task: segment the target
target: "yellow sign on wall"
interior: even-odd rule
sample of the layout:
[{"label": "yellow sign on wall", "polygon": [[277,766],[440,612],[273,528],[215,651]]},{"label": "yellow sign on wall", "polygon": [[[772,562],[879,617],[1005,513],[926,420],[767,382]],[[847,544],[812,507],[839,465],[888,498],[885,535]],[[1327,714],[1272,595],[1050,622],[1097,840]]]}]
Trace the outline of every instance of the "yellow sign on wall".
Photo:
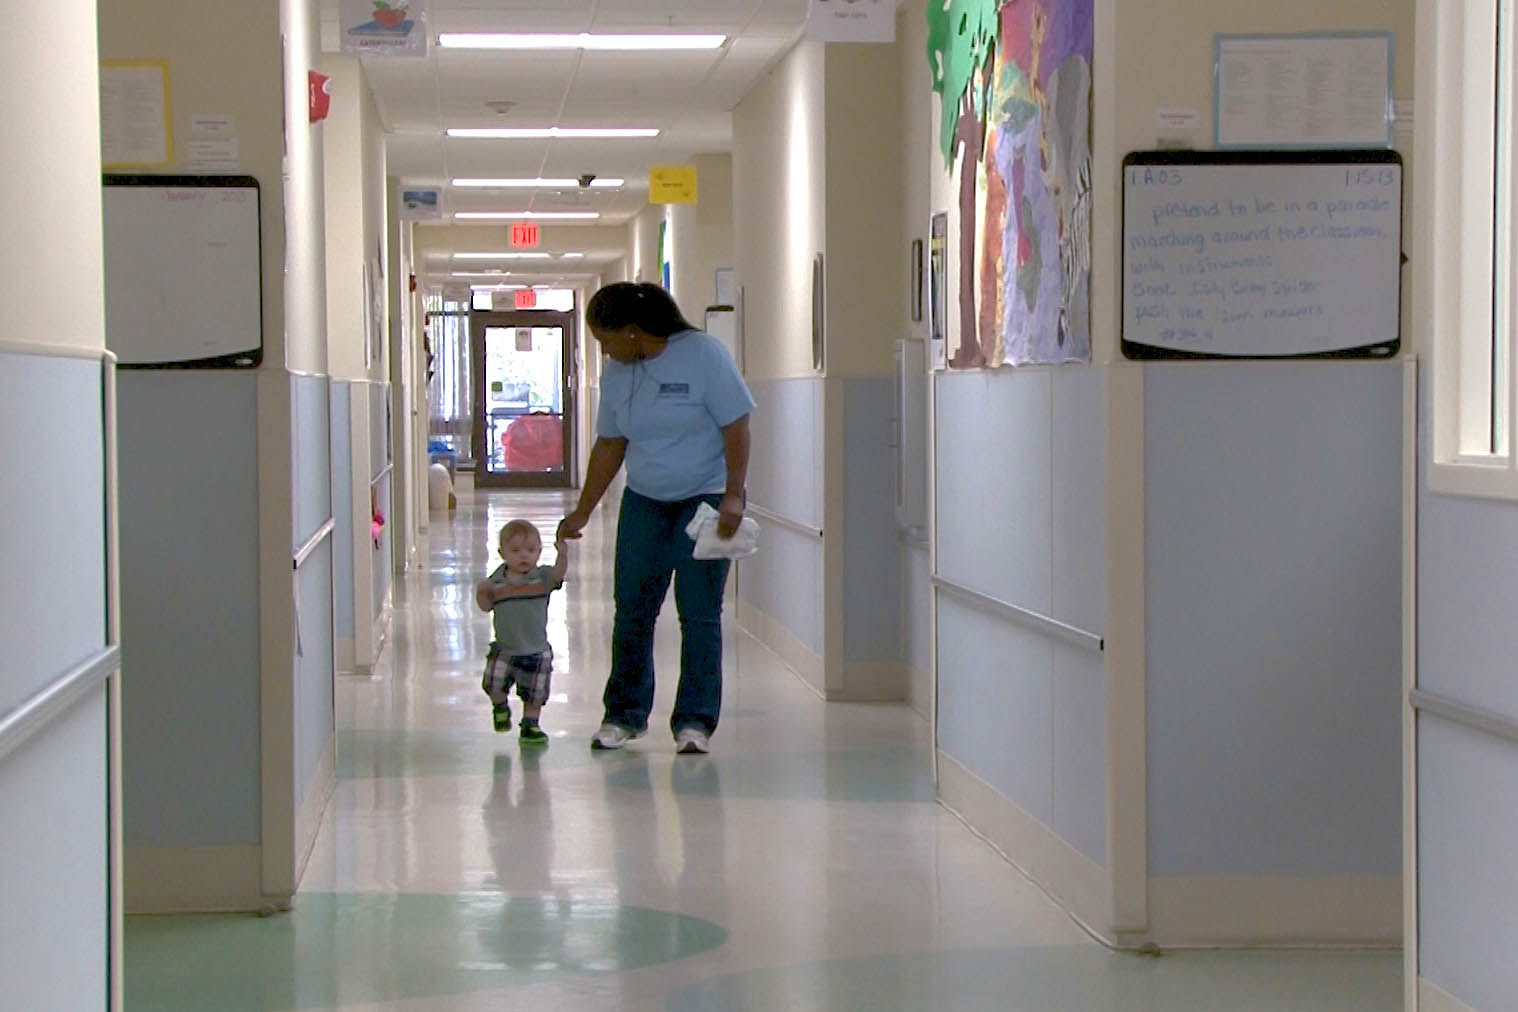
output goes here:
[{"label": "yellow sign on wall", "polygon": [[649,200],[650,204],[696,204],[698,194],[697,167],[693,165],[685,166],[651,166],[649,177],[650,191]]}]

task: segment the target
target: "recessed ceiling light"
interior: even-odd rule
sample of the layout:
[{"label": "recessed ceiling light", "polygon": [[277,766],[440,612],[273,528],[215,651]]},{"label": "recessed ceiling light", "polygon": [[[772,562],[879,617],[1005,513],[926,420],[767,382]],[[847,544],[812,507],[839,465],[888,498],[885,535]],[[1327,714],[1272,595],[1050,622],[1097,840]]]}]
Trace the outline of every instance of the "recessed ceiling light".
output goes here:
[{"label": "recessed ceiling light", "polygon": [[479,49],[550,50],[576,49],[636,51],[681,50],[708,50],[720,48],[726,42],[726,36],[718,34],[554,34],[538,33],[526,34],[504,33],[441,33],[438,44],[444,48]]},{"label": "recessed ceiling light", "polygon": [[[458,187],[487,188],[578,188],[582,185],[578,179],[539,178],[535,179],[517,178],[456,178],[451,181],[452,185]],[[590,188],[621,188],[626,181],[621,178],[604,178],[597,177],[588,184]]]},{"label": "recessed ceiling light", "polygon": [[452,255],[454,260],[490,260],[513,259],[549,259],[551,254],[547,252],[457,252]]},{"label": "recessed ceiling light", "polygon": [[570,139],[607,139],[656,137],[661,132],[656,128],[567,128],[554,126],[542,128],[448,128],[447,136],[458,138],[483,139],[536,139],[547,138]]},{"label": "recessed ceiling light", "polygon": [[453,218],[463,220],[498,220],[521,219],[557,220],[590,220],[597,219],[601,216],[599,212],[496,211],[484,211],[480,212],[456,212]]}]

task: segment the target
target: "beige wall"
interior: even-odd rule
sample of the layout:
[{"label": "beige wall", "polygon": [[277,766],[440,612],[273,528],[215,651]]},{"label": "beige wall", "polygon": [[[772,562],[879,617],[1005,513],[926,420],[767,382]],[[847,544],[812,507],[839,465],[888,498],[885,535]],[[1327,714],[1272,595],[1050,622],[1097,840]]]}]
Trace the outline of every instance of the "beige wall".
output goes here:
[{"label": "beige wall", "polygon": [[281,0],[283,29],[287,46],[284,61],[284,93],[287,155],[284,163],[285,213],[285,323],[287,344],[284,364],[291,370],[303,373],[326,373],[328,368],[325,284],[324,184],[322,126],[309,124],[308,72],[321,64],[318,0]]},{"label": "beige wall", "polygon": [[902,206],[903,174],[895,97],[901,88],[901,67],[897,47],[880,44],[828,45],[825,50],[826,279],[826,370],[830,376],[879,377],[892,375],[894,342],[904,334],[907,245],[902,239],[899,219],[890,210]]},{"label": "beige wall", "polygon": [[629,253],[628,260],[631,267],[629,280],[654,283],[659,283],[658,236],[660,224],[664,219],[665,208],[651,205],[645,207],[628,225],[627,249]]},{"label": "beige wall", "polygon": [[[1098,361],[1117,358],[1115,278],[1121,269],[1117,241],[1120,178],[1117,167],[1127,151],[1153,148],[1160,136],[1175,136],[1175,132],[1156,129],[1156,109],[1167,107],[1197,108],[1200,127],[1191,135],[1179,135],[1198,148],[1212,148],[1214,35],[1220,33],[1274,32],[1391,31],[1395,38],[1395,90],[1398,98],[1413,97],[1414,0],[1289,0],[1268,4],[1231,0],[1202,4],[1183,4],[1158,0],[1136,3],[1099,0],[1095,124],[1096,128],[1093,275],[1093,344]],[[1111,41],[1111,59],[1104,61],[1103,34]]]},{"label": "beige wall", "polygon": [[[0,79],[14,98],[0,122],[0,163],[14,195],[0,212],[0,295],[11,310],[0,330],[0,341],[86,349],[103,347],[103,299],[99,157],[99,101],[94,4],[74,0],[45,3],[7,5],[8,24],[0,48]],[[57,325],[38,328],[32,306],[68,307]]]},{"label": "beige wall", "polygon": [[812,375],[810,286],[813,255],[824,250],[824,49],[821,43],[802,42],[734,108],[733,172],[735,265],[737,281],[744,291],[744,339],[745,371],[750,379],[773,379]]},{"label": "beige wall", "polygon": [[688,205],[672,205],[667,209],[674,254],[672,269],[672,294],[689,320],[701,327],[705,308],[715,302],[715,269],[733,266],[732,160],[729,154],[700,155],[689,161],[698,169],[698,203]]},{"label": "beige wall", "polygon": [[[364,283],[366,269],[374,272],[373,283],[383,286],[385,273],[384,226],[385,204],[383,130],[366,77],[357,58],[347,55],[325,54],[320,68],[331,77],[332,107],[328,120],[321,127],[324,137],[326,253],[325,280],[329,370],[333,378],[351,380],[381,379],[387,374],[385,357],[366,365],[365,357],[369,326]],[[382,327],[388,330],[384,292],[378,292]]]},{"label": "beige wall", "polygon": [[905,0],[897,19],[901,131],[897,141],[896,157],[900,160],[902,178],[901,227],[908,258],[912,240],[919,239],[923,242],[922,321],[912,321],[910,311],[910,280],[902,285],[900,297],[895,304],[906,335],[927,340],[930,326],[926,277],[928,269],[928,233],[933,206],[933,177],[938,168],[935,152],[933,110],[936,103],[925,54],[927,49],[926,0]]},{"label": "beige wall", "polygon": [[[239,148],[238,168],[260,182],[263,256],[264,358],[266,365],[285,365],[285,263],[282,243],[286,199],[282,183],[282,93],[281,9],[276,5],[216,1],[187,8],[176,0],[99,0],[99,57],[104,60],[166,60],[169,65],[175,164],[164,171],[184,170],[183,154],[194,117],[208,114],[230,116]],[[16,105],[24,117],[28,106],[39,106],[39,115],[47,115],[47,104],[21,102]],[[237,39],[237,45],[208,45],[207,38],[212,31],[217,39]],[[78,138],[65,138],[63,142],[77,149]],[[55,165],[67,165],[67,159],[56,159]],[[36,136],[48,137],[44,128]]]}]

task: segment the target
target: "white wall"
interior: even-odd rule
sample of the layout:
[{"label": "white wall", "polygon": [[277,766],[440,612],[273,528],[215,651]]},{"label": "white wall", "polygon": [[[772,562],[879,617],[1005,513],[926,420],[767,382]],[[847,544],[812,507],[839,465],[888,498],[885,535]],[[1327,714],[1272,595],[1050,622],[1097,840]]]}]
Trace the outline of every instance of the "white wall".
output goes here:
[{"label": "white wall", "polygon": [[[21,198],[0,209],[0,292],[13,310],[0,326],[0,510],[6,519],[0,542],[11,590],[0,592],[0,713],[8,715],[105,649],[107,611],[105,443],[101,353],[104,346],[101,226],[99,86],[94,3],[60,0],[8,10],[8,29],[0,46],[0,82],[12,95],[47,95],[47,101],[20,101],[0,122],[0,160]],[[120,1008],[119,893],[111,868],[120,804],[110,785],[110,764],[120,762],[108,733],[107,688],[99,685],[28,735],[0,741],[0,896],[0,979],[6,982],[6,1001],[20,1008]],[[38,328],[32,306],[66,307],[55,324]],[[47,433],[48,452],[38,453],[35,433]]]},{"label": "white wall", "polygon": [[657,284],[661,283],[659,257],[659,229],[665,218],[665,209],[661,206],[650,205],[645,207],[628,225],[628,245],[631,268],[629,280]]},{"label": "white wall", "polygon": [[[326,519],[311,520],[329,506],[327,359],[321,134],[307,122],[307,69],[317,66],[317,12],[314,0],[284,0],[278,5],[244,5],[222,0],[187,8],[167,0],[128,4],[109,0],[99,8],[101,58],[168,60],[179,169],[195,117],[228,116],[238,145],[238,169],[257,178],[261,186],[264,302],[264,364],[260,370],[208,376],[177,370],[158,377],[158,399],[139,398],[129,419],[123,403],[123,427],[148,434],[167,416],[175,422],[167,431],[186,443],[218,425],[229,425],[256,445],[256,470],[238,477],[256,482],[256,494],[218,478],[216,454],[176,456],[175,438],[122,446],[123,485],[172,457],[178,483],[248,500],[225,503],[225,513],[251,509],[257,521],[225,532],[224,550],[257,558],[256,571],[237,575],[250,581],[253,601],[238,610],[258,633],[257,648],[226,659],[221,675],[231,693],[251,694],[258,704],[229,715],[228,736],[252,734],[258,758],[235,774],[241,785],[250,776],[258,788],[249,798],[240,790],[226,790],[220,807],[233,823],[251,817],[257,834],[225,834],[208,847],[188,838],[158,838],[136,849],[127,862],[130,900],[139,909],[254,909],[265,902],[286,903],[300,880],[302,840],[314,832],[332,770],[309,761],[321,738],[331,739],[330,673],[309,662],[323,654],[309,638],[331,636],[316,612],[332,606],[321,594],[304,596],[308,661],[296,670],[291,555]],[[196,745],[147,725],[138,737],[137,767],[149,758],[179,772],[197,769]],[[192,804],[167,783],[127,801],[142,825],[178,825],[176,808]],[[167,510],[123,530],[123,555],[174,535],[177,515]],[[184,617],[164,608],[159,616],[138,615],[138,632],[173,645]],[[162,709],[144,678],[127,710],[148,720]],[[219,564],[219,555],[190,553],[181,560],[187,584]],[[161,564],[123,572],[123,596],[138,600],[133,584],[162,578]],[[207,386],[214,380],[236,387],[232,400],[206,406]],[[181,500],[176,508],[214,513],[223,503]],[[312,555],[318,569],[332,562],[329,540]],[[297,724],[306,757],[297,761]],[[236,402],[242,414],[230,417],[226,404]],[[165,671],[189,670],[165,660]]]},{"label": "white wall", "polygon": [[698,203],[668,206],[667,217],[674,256],[672,267],[672,294],[686,316],[698,327],[702,325],[705,307],[715,303],[715,269],[733,266],[732,163],[730,154],[699,155],[690,160],[698,170]]},{"label": "white wall", "polygon": [[736,282],[745,289],[744,312],[745,369],[751,381],[813,375],[810,345],[812,256],[823,251],[825,228],[825,193],[824,64],[822,43],[802,42],[734,108],[733,177]]}]

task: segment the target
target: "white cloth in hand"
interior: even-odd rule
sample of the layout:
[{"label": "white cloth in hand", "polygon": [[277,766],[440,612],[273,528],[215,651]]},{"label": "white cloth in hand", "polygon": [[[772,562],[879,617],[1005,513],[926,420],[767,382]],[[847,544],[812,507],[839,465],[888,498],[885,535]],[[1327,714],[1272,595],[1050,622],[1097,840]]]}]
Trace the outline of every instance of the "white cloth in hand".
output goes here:
[{"label": "white cloth in hand", "polygon": [[710,505],[704,502],[698,505],[695,515],[686,528],[686,532],[695,542],[693,557],[697,559],[737,559],[747,557],[757,553],[758,525],[754,520],[745,516],[730,539],[721,538],[718,533],[719,512]]}]

